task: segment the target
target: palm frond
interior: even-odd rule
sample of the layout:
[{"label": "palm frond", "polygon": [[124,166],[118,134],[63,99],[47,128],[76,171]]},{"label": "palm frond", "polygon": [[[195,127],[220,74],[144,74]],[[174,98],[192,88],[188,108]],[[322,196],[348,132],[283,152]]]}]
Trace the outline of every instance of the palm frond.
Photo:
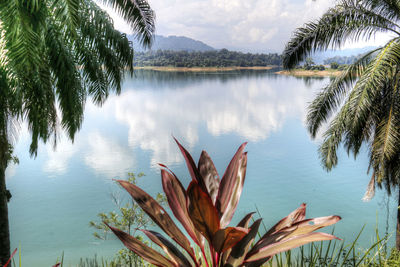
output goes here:
[{"label": "palm frond", "polygon": [[83,0],[55,0],[52,4],[49,9],[52,14],[55,21],[58,21],[60,26],[65,27],[66,35],[72,35],[71,38],[77,35],[76,30],[78,29],[80,22],[79,10],[82,8]]},{"label": "palm frond", "polygon": [[[87,95],[91,95],[96,103],[102,104],[112,90],[119,94],[126,70],[133,74],[133,53],[132,44],[125,35],[114,29],[113,22],[106,12],[99,8],[93,0],[52,0],[44,1],[30,0],[26,1],[10,0],[0,2],[1,60],[5,59],[9,80],[13,82],[11,86],[12,92],[8,102],[3,101],[4,109],[0,111],[12,116],[12,120],[26,120],[32,135],[31,154],[36,155],[39,140],[46,142],[52,134],[57,135],[58,123],[57,115],[60,110],[60,124],[72,140],[82,123],[84,106]],[[154,27],[154,14],[145,0],[119,0],[117,1],[104,1],[116,9],[130,24],[140,40],[146,45],[150,45]],[[12,125],[11,121],[4,121],[5,125]],[[57,111],[56,104],[61,108]]]},{"label": "palm frond", "polygon": [[353,90],[354,94],[349,98],[350,108],[350,112],[353,118],[353,122],[350,128],[351,132],[360,132],[367,121],[369,115],[374,109],[373,102],[379,95],[380,91],[388,84],[391,76],[393,76],[393,68],[400,60],[400,38],[394,38],[382,49],[368,66],[360,78],[355,85]]},{"label": "palm frond", "polygon": [[46,16],[46,5],[41,1],[30,1],[25,5],[20,4],[18,0],[12,0],[8,1],[0,1],[0,15],[4,32],[5,47],[7,51],[6,54],[9,60],[8,64],[11,64],[13,68],[24,73],[28,70],[34,69],[37,65],[41,64],[41,60],[39,51],[41,44],[41,36],[44,25],[44,20]]},{"label": "palm frond", "polygon": [[346,69],[327,86],[319,92],[308,108],[307,121],[308,129],[314,139],[320,127],[332,114],[339,107],[347,93],[354,83],[363,72],[370,62],[372,56],[382,48],[377,48],[365,54],[355,62],[347,67]]},{"label": "palm frond", "polygon": [[76,45],[75,49],[79,63],[82,67],[82,71],[85,82],[89,89],[89,94],[93,96],[95,103],[102,104],[108,96],[110,89],[119,94],[122,80],[126,71],[133,73],[133,50],[129,41],[124,34],[122,34],[113,28],[112,19],[94,3],[87,3],[81,14],[82,23],[80,27],[81,36]]},{"label": "palm frond", "polygon": [[47,64],[42,64],[39,69],[31,73],[33,77],[20,82],[23,89],[23,114],[28,123],[28,127],[32,134],[32,141],[30,147],[30,151],[31,155],[37,155],[38,143],[40,139],[46,142],[49,138],[51,134],[55,132],[57,124],[57,112],[55,102],[55,94],[52,82],[50,69]]},{"label": "palm frond", "polygon": [[86,97],[84,88],[82,87],[80,74],[77,69],[74,60],[74,55],[73,53],[64,42],[62,33],[58,31],[56,27],[49,21],[48,24],[48,30],[45,37],[49,66],[54,77],[55,82],[54,82],[59,105],[62,115],[61,125],[68,133],[70,138],[73,140],[75,134],[80,127],[83,119],[83,109]]},{"label": "palm frond", "polygon": [[363,4],[365,8],[369,9],[374,10],[374,12],[392,21],[398,21],[400,18],[400,4],[398,0],[371,0],[369,1],[363,1],[362,5]]},{"label": "palm frond", "polygon": [[130,26],[132,30],[135,34],[138,41],[145,47],[150,47],[152,43],[153,37],[155,30],[155,14],[146,0],[102,0],[103,4],[110,6],[119,13],[119,14]]},{"label": "palm frond", "polygon": [[381,116],[377,125],[375,135],[371,147],[371,161],[378,183],[381,183],[385,176],[387,162],[392,160],[399,152],[398,144],[400,141],[400,120],[399,88],[399,74],[396,70],[393,79],[393,83],[388,86],[386,92],[383,93],[381,102],[386,104],[383,105],[384,109],[380,112]]},{"label": "palm frond", "polygon": [[331,122],[328,129],[324,134],[324,140],[319,149],[319,154],[322,161],[322,165],[325,169],[330,170],[338,164],[337,150],[342,140],[343,136],[347,130],[347,126],[349,122],[349,105],[350,104],[346,103],[340,110],[336,116]]},{"label": "palm frond", "polygon": [[347,40],[357,41],[363,38],[367,39],[377,32],[393,31],[399,36],[398,27],[396,23],[376,12],[380,10],[363,5],[364,1],[346,0],[342,0],[335,7],[328,10],[318,21],[308,23],[304,26],[296,30],[293,36],[286,46],[283,55],[283,66],[291,69],[313,52],[317,50],[325,50],[329,47],[338,48]]}]

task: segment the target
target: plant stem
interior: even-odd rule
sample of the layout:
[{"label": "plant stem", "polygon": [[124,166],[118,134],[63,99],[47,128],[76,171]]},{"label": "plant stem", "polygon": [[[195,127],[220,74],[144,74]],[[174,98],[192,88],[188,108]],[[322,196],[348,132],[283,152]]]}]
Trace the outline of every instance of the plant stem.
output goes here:
[{"label": "plant stem", "polygon": [[207,259],[206,254],[204,250],[204,249],[203,245],[201,248],[202,254],[203,256],[207,267],[209,267],[209,265]]}]

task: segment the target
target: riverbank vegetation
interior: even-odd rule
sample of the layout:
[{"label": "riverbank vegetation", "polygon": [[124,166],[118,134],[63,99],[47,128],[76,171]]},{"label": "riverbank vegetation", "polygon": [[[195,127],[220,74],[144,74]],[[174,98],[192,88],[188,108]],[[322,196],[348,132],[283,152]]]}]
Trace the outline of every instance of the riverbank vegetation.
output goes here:
[{"label": "riverbank vegetation", "polygon": [[135,53],[134,62],[135,66],[175,67],[183,67],[187,68],[200,67],[215,67],[219,68],[230,67],[244,67],[267,66],[274,66],[281,65],[281,57],[277,54],[255,54],[232,51],[225,49],[201,52],[175,51],[165,51],[163,50]]},{"label": "riverbank vegetation", "polygon": [[335,69],[329,68],[322,70],[309,70],[302,68],[295,68],[297,69],[289,70],[282,70],[275,73],[283,75],[289,75],[303,77],[334,77],[339,76],[342,72],[342,71]]},{"label": "riverbank vegetation", "polygon": [[[361,229],[355,239],[348,243],[343,240],[334,240],[326,242],[315,242],[297,249],[277,254],[267,263],[262,266],[267,267],[315,267],[319,266],[354,267],[396,267],[400,266],[400,253],[395,249],[389,249],[388,242],[390,235],[380,237],[376,227],[376,234],[375,239],[369,247],[360,248],[357,243],[359,237],[363,235],[363,229]],[[122,250],[113,258],[106,258],[95,256],[81,258],[78,264],[73,266],[80,267],[147,267],[154,266],[139,259],[133,253],[126,250]],[[28,265],[22,264],[20,249],[7,267],[22,267]],[[69,267],[72,265],[65,263],[69,261],[63,254],[54,261],[56,267]],[[260,237],[266,231],[266,227],[263,223],[256,236]],[[133,262],[128,261],[134,257],[137,259]],[[258,218],[254,218],[253,222]]]},{"label": "riverbank vegetation", "polygon": [[[213,72],[217,71],[252,70],[268,70],[281,67],[282,63],[281,55],[275,53],[265,54],[259,54],[245,53],[220,49],[222,50],[204,51],[190,51],[177,51],[161,50],[135,53],[135,59],[134,61],[135,69],[145,69],[158,71],[177,72]],[[314,63],[311,57],[305,59],[303,63],[298,65],[294,70],[288,71],[284,70],[276,72],[277,74],[298,76],[317,77],[332,77],[340,75],[342,70],[348,66],[344,62],[349,62],[359,57],[354,56],[352,57],[335,57],[326,60],[322,66]],[[339,60],[336,63],[335,59]]]},{"label": "riverbank vegetation", "polygon": [[144,67],[135,67],[136,70],[152,70],[156,71],[173,72],[212,72],[225,71],[246,70],[270,70],[274,68],[277,68],[277,66],[265,66],[243,67],[235,67],[237,66],[229,67],[183,67],[163,66],[148,66]]}]

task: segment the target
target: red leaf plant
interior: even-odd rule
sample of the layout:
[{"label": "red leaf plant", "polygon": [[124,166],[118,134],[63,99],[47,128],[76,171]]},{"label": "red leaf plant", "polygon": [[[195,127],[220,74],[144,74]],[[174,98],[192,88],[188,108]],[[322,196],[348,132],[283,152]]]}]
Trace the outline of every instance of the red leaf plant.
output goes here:
[{"label": "red leaf plant", "polygon": [[[257,220],[249,226],[253,213],[248,214],[240,221],[236,227],[228,227],[238,204],[245,178],[247,161],[247,154],[244,150],[246,143],[242,144],[233,157],[221,180],[212,161],[207,152],[203,151],[196,167],[192,157],[182,145],[175,139],[185,159],[192,180],[186,191],[173,172],[164,165],[160,164],[162,168],[161,175],[163,188],[171,210],[176,218],[182,225],[193,242],[192,244],[185,234],[178,227],[160,204],[140,188],[126,181],[118,180],[119,184],[123,187],[150,217],[181,249],[157,231],[142,230],[145,235],[166,253],[163,254],[124,232],[111,226],[107,225],[126,247],[153,265],[166,267],[185,266],[200,266],[204,263],[208,267],[260,266],[277,254],[311,242],[336,239],[338,238],[330,234],[314,231],[336,223],[342,218],[338,216],[330,216],[311,219],[305,219],[306,205],[304,204],[281,220],[259,239],[255,242],[261,219]],[[192,246],[194,242],[200,249],[202,255],[196,255]],[[208,258],[205,250],[209,249]],[[207,240],[208,246],[204,245]]]},{"label": "red leaf plant", "polygon": [[3,267],[11,266],[10,265],[10,264],[12,260],[12,259],[16,253],[17,252],[17,248],[15,248],[15,249],[11,255],[9,259]]}]

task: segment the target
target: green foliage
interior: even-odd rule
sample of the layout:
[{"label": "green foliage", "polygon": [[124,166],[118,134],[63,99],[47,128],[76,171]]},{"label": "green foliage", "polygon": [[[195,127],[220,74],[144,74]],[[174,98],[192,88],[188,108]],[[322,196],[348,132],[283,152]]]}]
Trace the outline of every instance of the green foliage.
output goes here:
[{"label": "green foliage", "polygon": [[307,70],[311,70],[313,68],[315,64],[312,58],[311,57],[307,57],[304,64],[304,69]]},{"label": "green foliage", "polygon": [[400,251],[394,248],[391,251],[390,257],[388,258],[386,262],[386,266],[391,267],[400,266]]},{"label": "green foliage", "polygon": [[325,70],[325,66],[321,65],[312,65],[314,66],[310,66],[303,68],[306,70],[310,70],[321,71]]},{"label": "green foliage", "polygon": [[361,54],[357,56],[336,56],[329,58],[326,59],[322,62],[327,65],[328,64],[336,63],[340,65],[347,64],[351,64],[355,62],[360,58],[362,57],[362,54]]},{"label": "green foliage", "polygon": [[[32,139],[30,147],[30,154],[36,156],[39,142],[48,142],[52,137],[55,146],[60,129],[64,130],[72,141],[82,124],[84,107],[88,96],[96,103],[101,105],[112,91],[119,93],[121,89],[121,83],[125,74],[133,75],[133,52],[132,45],[124,34],[114,29],[114,22],[105,11],[100,8],[94,0],[9,0],[0,2],[0,161],[0,169],[3,177],[9,160],[12,159],[8,147],[12,145],[17,133],[17,125],[23,121],[27,123]],[[103,0],[103,2],[110,5],[127,21],[142,44],[149,45],[154,31],[154,15],[146,0],[124,1]],[[9,233],[8,224],[1,222],[0,237],[0,246],[5,249],[0,252],[0,265],[6,261],[9,256]],[[5,193],[0,191],[0,203],[4,203]],[[8,218],[7,214],[1,214],[2,220]],[[7,209],[1,208],[6,213]]]},{"label": "green foliage", "polygon": [[[96,254],[94,258],[89,258],[83,259],[81,258],[79,263],[78,263],[77,267],[122,267],[121,265],[117,265],[109,262],[103,259],[101,259],[101,261],[97,259],[97,258]],[[63,267],[62,263],[59,267]]]},{"label": "green foliage", "polygon": [[[400,266],[400,253],[393,248],[388,258],[384,248],[389,236],[385,236],[382,240],[377,240],[368,248],[364,250],[357,249],[356,240],[347,244],[343,241],[336,240],[325,242],[315,242],[300,248],[275,255],[274,258],[264,265],[266,267],[382,267],[396,267]],[[125,267],[130,265],[120,263],[110,262],[103,259],[99,260],[96,256],[92,258],[81,259],[77,267]],[[136,266],[152,266],[145,264],[141,265],[139,264]],[[65,267],[62,263],[59,267]],[[17,267],[14,262],[13,267]]]},{"label": "green foliage", "polygon": [[333,69],[338,69],[339,68],[339,64],[336,62],[332,62],[331,64],[330,62],[330,67]]},{"label": "green foliage", "polygon": [[368,39],[378,32],[390,32],[395,37],[384,45],[361,56],[353,63],[344,68],[343,72],[318,94],[310,106],[307,121],[310,132],[314,138],[318,131],[324,123],[330,121],[328,128],[323,135],[324,139],[320,148],[320,155],[324,166],[328,171],[338,163],[337,151],[340,144],[344,144],[345,149],[356,157],[360,151],[362,144],[367,146],[369,153],[369,169],[373,173],[364,200],[368,200],[374,195],[375,185],[384,186],[390,195],[392,189],[400,186],[400,130],[398,126],[400,121],[400,93],[399,89],[400,73],[400,35],[399,31],[400,9],[399,1],[384,0],[380,1],[370,0],[357,1],[349,0],[339,0],[335,6],[327,11],[318,21],[309,23],[295,31],[294,36],[287,45],[283,54],[284,66],[290,68],[316,50],[325,50],[331,45],[339,47],[347,41],[356,41],[362,38]]},{"label": "green foliage", "polygon": [[[131,267],[133,266],[137,267],[142,266],[146,266],[146,265],[143,259],[139,256],[133,252],[125,248],[118,251],[114,258],[110,263],[111,266],[127,266]],[[137,236],[138,239],[143,241],[143,239],[139,236]]]},{"label": "green foliage", "polygon": [[[99,104],[103,103],[111,90],[119,91],[126,70],[133,71],[133,50],[126,36],[114,29],[112,19],[93,0],[63,0],[26,1],[12,0],[0,2],[1,23],[0,28],[1,39],[0,52],[1,57],[0,68],[2,72],[0,79],[6,94],[2,100],[3,104],[0,108],[0,114],[5,115],[4,119],[5,123],[0,124],[1,131],[7,132],[6,126],[10,124],[9,119],[26,119],[32,134],[31,154],[36,154],[38,141],[40,139],[46,142],[52,134],[56,135],[58,119],[56,109],[57,103],[61,112],[61,126],[72,139],[82,123],[84,106],[87,96],[92,96],[94,101]],[[143,44],[149,45],[154,31],[154,14],[145,0],[130,2],[123,6],[121,1],[104,0],[116,9],[131,26]]]},{"label": "green foliage", "polygon": [[[138,228],[146,229],[151,226],[155,226],[153,222],[140,207],[139,205],[132,200],[128,201],[123,201],[118,193],[113,193],[112,198],[116,208],[116,211],[111,211],[107,213],[99,213],[98,215],[99,222],[91,221],[89,222],[89,226],[95,228],[97,231],[93,233],[94,237],[102,240],[106,240],[111,229],[106,224],[111,225],[120,229],[128,234],[136,236],[139,240],[143,241],[142,237],[136,234]],[[114,260],[109,263],[112,264],[116,264],[116,266],[138,266],[138,264],[143,264],[143,260],[134,253],[126,249],[122,249],[115,255]],[[128,173],[127,181],[135,185],[140,177],[146,176],[142,173],[136,175],[133,173]],[[166,201],[165,197],[159,192],[156,197],[157,202],[164,206]]]},{"label": "green foliage", "polygon": [[281,57],[277,54],[254,54],[229,51],[226,49],[217,50],[200,52],[174,51],[163,51],[163,50],[135,53],[135,66],[163,66],[186,67],[223,67],[238,66],[245,67],[258,66],[281,65]]},{"label": "green foliage", "polygon": [[339,48],[344,44],[346,40],[355,42],[361,39],[367,40],[373,36],[378,32],[389,32],[397,37],[400,33],[396,30],[399,28],[398,22],[399,14],[399,6],[396,1],[388,0],[377,1],[373,0],[364,0],[360,1],[348,0],[339,0],[334,7],[329,9],[321,18],[313,22],[306,23],[303,27],[298,28],[294,33],[292,38],[287,44],[282,55],[283,59],[283,64],[285,68],[292,68],[302,61],[315,51],[320,50],[325,50],[329,47]]},{"label": "green foliage", "polygon": [[386,250],[387,243],[389,239],[389,235],[386,235],[381,239],[377,231],[376,239],[372,245],[366,249],[362,249],[359,247],[357,242],[363,231],[364,226],[353,241],[347,244],[342,240],[332,240],[325,243],[321,242],[315,242],[301,248],[297,251],[289,251],[276,256],[270,263],[270,266],[283,267],[298,267],[307,266],[314,267],[319,266],[354,267],[391,266],[387,264],[389,261],[387,257]]}]

